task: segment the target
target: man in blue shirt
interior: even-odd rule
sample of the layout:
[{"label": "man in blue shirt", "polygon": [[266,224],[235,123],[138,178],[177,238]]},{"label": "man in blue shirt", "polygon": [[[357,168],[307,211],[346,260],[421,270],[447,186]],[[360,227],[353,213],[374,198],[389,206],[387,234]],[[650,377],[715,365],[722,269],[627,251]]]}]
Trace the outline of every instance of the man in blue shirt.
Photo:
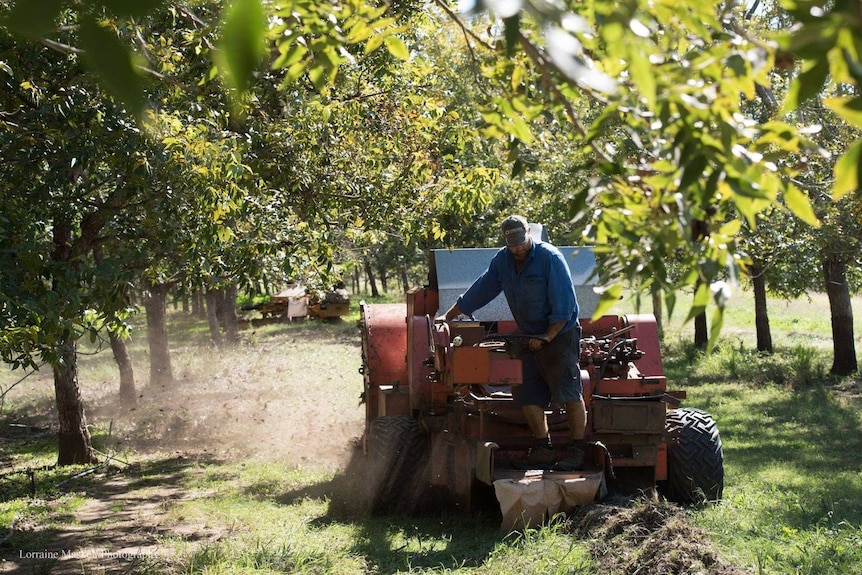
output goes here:
[{"label": "man in blue shirt", "polygon": [[[523,384],[513,386],[513,400],[520,406],[536,442],[529,452],[526,463],[531,467],[551,468],[570,471],[583,468],[586,415],[579,368],[580,327],[578,321],[578,305],[569,268],[562,253],[551,244],[532,238],[527,220],[521,216],[514,215],[505,219],[501,227],[506,246],[496,253],[486,270],[437,321],[449,321],[462,314],[469,315],[490,302],[502,291],[505,296],[520,333],[531,337],[527,340],[529,352],[522,355]],[[570,441],[565,459],[556,462],[556,452],[552,446],[545,410],[554,398],[565,404],[570,434]]]}]

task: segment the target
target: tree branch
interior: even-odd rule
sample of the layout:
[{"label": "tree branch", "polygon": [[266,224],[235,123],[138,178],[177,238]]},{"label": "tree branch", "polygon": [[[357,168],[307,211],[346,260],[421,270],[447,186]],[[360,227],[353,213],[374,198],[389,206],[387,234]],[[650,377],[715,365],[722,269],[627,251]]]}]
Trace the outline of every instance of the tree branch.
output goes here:
[{"label": "tree branch", "polygon": [[62,43],[46,38],[39,38],[39,42],[48,47],[62,53],[69,54],[83,54],[85,50],[66,44]]},{"label": "tree branch", "polygon": [[477,87],[486,97],[489,95],[482,85],[481,78],[476,70],[481,68],[481,67],[470,40],[471,39],[485,48],[490,51],[494,51],[494,47],[487,43],[466,26],[460,18],[449,7],[444,0],[434,0],[436,5],[444,11],[449,17],[461,30],[465,38],[465,43],[470,54],[471,61],[474,63],[473,72]]},{"label": "tree branch", "polygon": [[[522,33],[520,36],[520,43],[525,52],[541,71],[546,86],[555,97],[563,106],[567,116],[572,124],[578,132],[580,136],[585,137],[587,133],[586,128],[581,124],[573,107],[568,98],[564,95],[555,82],[550,76],[548,68],[552,69],[563,76],[565,76],[554,63],[545,57],[536,46],[531,43]],[[610,157],[594,141],[589,144],[593,150],[603,161],[612,163],[614,159]]]}]

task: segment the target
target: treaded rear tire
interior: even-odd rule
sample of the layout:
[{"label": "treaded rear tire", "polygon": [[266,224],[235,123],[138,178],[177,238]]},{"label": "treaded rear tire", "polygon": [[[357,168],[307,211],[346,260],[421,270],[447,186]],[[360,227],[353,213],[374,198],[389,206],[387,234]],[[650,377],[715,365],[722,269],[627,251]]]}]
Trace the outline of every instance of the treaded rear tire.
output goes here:
[{"label": "treaded rear tire", "polygon": [[368,493],[372,514],[382,515],[404,513],[410,513],[418,504],[421,490],[419,485],[427,454],[427,443],[425,435],[421,431],[417,420],[404,416],[385,416],[370,421],[367,438],[368,462]]},{"label": "treaded rear tire", "polygon": [[701,504],[705,502],[718,500],[722,497],[724,476],[722,445],[717,425],[709,414],[701,410],[690,408],[681,408],[668,411],[666,419],[666,430],[668,437],[668,494],[670,499],[685,504]]}]

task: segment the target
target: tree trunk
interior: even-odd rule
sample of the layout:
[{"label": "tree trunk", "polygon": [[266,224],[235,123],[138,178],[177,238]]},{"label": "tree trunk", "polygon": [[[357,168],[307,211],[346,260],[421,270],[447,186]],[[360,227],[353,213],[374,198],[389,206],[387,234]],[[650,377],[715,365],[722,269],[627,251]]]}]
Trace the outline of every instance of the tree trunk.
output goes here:
[{"label": "tree trunk", "polygon": [[663,326],[662,322],[663,312],[661,293],[657,291],[653,291],[651,294],[652,305],[653,309],[653,314],[655,318],[658,335],[660,340],[663,339]]},{"label": "tree trunk", "polygon": [[[133,406],[137,400],[137,396],[133,368],[132,364],[125,341],[113,331],[108,328],[108,335],[115,362],[117,363],[120,374],[120,378],[119,393],[122,404],[126,406]],[[100,265],[104,262],[104,253],[101,245],[95,245],[92,251],[95,262]],[[129,290],[123,290],[127,294]]]},{"label": "tree trunk", "polygon": [[403,289],[402,292],[407,292],[412,286],[409,285],[409,279],[406,266],[403,266],[401,270],[401,281]]},{"label": "tree trunk", "polygon": [[371,292],[371,297],[379,297],[379,292],[376,283],[373,269],[371,263],[366,257],[364,260],[364,266],[367,278],[370,284]]},{"label": "tree trunk", "polygon": [[121,403],[125,406],[132,406],[136,404],[137,400],[137,395],[133,367],[125,341],[114,332],[109,331],[109,338],[112,351],[120,373],[120,381],[119,392]]},{"label": "tree trunk", "polygon": [[98,460],[92,447],[78,381],[76,343],[72,340],[66,340],[61,345],[61,357],[59,363],[53,367],[55,394],[59,425],[58,440],[58,465],[92,464]]},{"label": "tree trunk", "polygon": [[[53,366],[55,397],[58,416],[58,465],[88,464],[96,461],[88,429],[78,382],[76,341],[65,337],[57,346],[58,358]],[[63,265],[71,266],[72,227],[69,223],[57,217],[54,222],[52,260]],[[51,285],[60,302],[65,300],[63,281],[55,277]]]},{"label": "tree trunk", "polygon": [[849,375],[856,372],[858,368],[855,349],[852,306],[849,287],[846,277],[846,262],[837,257],[825,257],[822,264],[827,293],[830,305],[834,356],[833,363],[830,373],[837,375]]},{"label": "tree trunk", "polygon": [[146,279],[144,283],[146,292],[144,298],[144,305],[146,313],[150,366],[150,385],[157,385],[161,386],[172,385],[174,380],[172,371],[171,358],[168,344],[167,325],[167,298],[168,286],[164,284],[152,284]]},{"label": "tree trunk", "polygon": [[199,290],[195,290],[192,294],[192,315],[198,318],[202,319],[206,317],[205,305],[203,296]]},{"label": "tree trunk", "polygon": [[217,347],[221,346],[223,341],[220,328],[219,315],[219,301],[222,297],[219,289],[212,289],[208,288],[206,292],[206,310],[207,320],[211,337],[211,343]]},{"label": "tree trunk", "polygon": [[706,349],[708,345],[708,341],[707,316],[705,311],[694,317],[694,326],[695,330],[694,337],[694,346],[698,349]]},{"label": "tree trunk", "polygon": [[226,336],[226,341],[233,343],[239,341],[239,325],[236,310],[236,305],[238,290],[236,284],[232,283],[222,289],[222,311],[221,316]]},{"label": "tree trunk", "polygon": [[774,350],[771,335],[767,306],[767,295],[765,274],[763,269],[759,262],[754,262],[751,270],[751,274],[753,286],[755,307],[755,319],[757,346],[759,352],[772,354]]},{"label": "tree trunk", "polygon": [[381,289],[383,293],[388,293],[388,276],[385,269],[379,267],[378,272],[380,280],[381,285]]}]

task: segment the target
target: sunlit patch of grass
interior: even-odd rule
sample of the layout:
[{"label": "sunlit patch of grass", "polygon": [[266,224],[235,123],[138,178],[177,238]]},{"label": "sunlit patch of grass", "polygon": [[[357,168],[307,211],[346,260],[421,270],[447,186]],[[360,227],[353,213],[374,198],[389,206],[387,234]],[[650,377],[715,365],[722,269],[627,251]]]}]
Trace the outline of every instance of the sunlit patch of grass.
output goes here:
[{"label": "sunlit patch of grass", "polygon": [[519,575],[523,573],[591,573],[592,562],[586,545],[574,540],[558,522],[505,537],[500,532],[496,519],[464,516],[378,517],[352,520],[333,514],[325,486],[333,478],[332,474],[287,468],[271,462],[247,462],[227,465],[201,465],[183,479],[190,486],[210,493],[208,497],[186,502],[170,511],[175,520],[200,524],[228,526],[225,537],[199,545],[180,539],[164,541],[174,549],[172,563],[164,573],[263,573],[276,572],[349,574],[372,573],[493,573],[499,575]]},{"label": "sunlit patch of grass", "polygon": [[794,390],[788,386],[709,383],[689,390],[689,403],[707,409],[717,420],[723,441],[726,477],[724,502],[695,513],[698,523],[715,535],[722,547],[737,555],[741,562],[764,574],[805,573],[835,575],[852,572],[862,563],[859,541],[862,512],[862,477],[859,473],[858,453],[862,452],[862,419],[857,405],[848,405],[837,400],[821,387]]},{"label": "sunlit patch of grass", "polygon": [[54,539],[57,533],[62,532],[64,526],[74,522],[74,512],[87,501],[86,497],[76,492],[57,494],[54,489],[51,495],[39,497],[21,497],[0,502],[0,527],[5,538],[4,545],[15,549],[45,549]]}]

